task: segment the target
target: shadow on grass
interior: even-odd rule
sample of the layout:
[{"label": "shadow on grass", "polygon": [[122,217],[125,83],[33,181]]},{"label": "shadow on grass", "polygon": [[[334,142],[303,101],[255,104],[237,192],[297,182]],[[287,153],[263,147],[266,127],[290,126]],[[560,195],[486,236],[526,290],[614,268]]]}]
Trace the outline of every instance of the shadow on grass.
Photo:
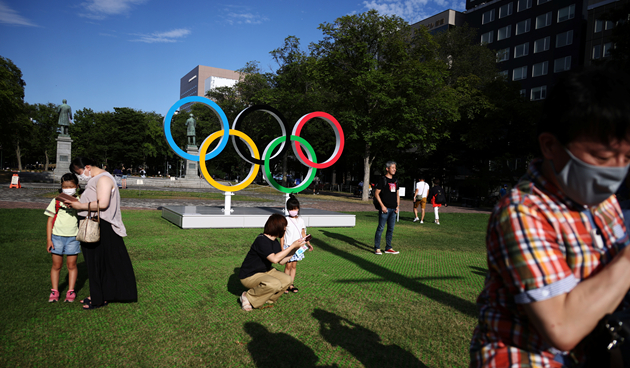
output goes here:
[{"label": "shadow on grass", "polygon": [[341,347],[350,353],[366,367],[370,368],[391,367],[427,367],[411,353],[403,349],[397,345],[382,345],[380,336],[376,333],[362,326],[330,312],[320,309],[315,309],[312,315],[320,322],[320,333],[323,338],[332,345]]},{"label": "shadow on grass", "polygon": [[480,267],[473,266],[469,266],[472,270],[471,272],[478,275],[486,277],[488,270]]},{"label": "shadow on grass", "polygon": [[422,283],[412,278],[404,276],[354,254],[333,247],[318,239],[314,239],[310,241],[321,249],[354,263],[363,269],[387,281],[396,283],[409,290],[425,296],[444,305],[454,308],[460,312],[472,317],[476,317],[476,307],[474,303]]},{"label": "shadow on grass", "polygon": [[[88,272],[86,263],[85,261],[77,264],[77,268],[78,274],[74,291],[78,294],[85,284],[88,279]],[[59,290],[65,290],[69,285],[68,275],[67,274],[63,282],[59,284]]]},{"label": "shadow on grass", "polygon": [[227,290],[232,294],[240,297],[243,291],[246,291],[246,289],[242,284],[239,277],[240,267],[235,267],[237,268],[234,268],[233,274],[229,277],[227,285]]},{"label": "shadow on grass", "polygon": [[[297,339],[285,333],[273,333],[268,331],[266,327],[258,323],[252,322],[246,322],[243,327],[245,332],[251,336],[252,340],[248,343],[247,348],[256,366],[260,368],[265,367],[323,367],[316,365],[319,359],[316,355],[313,350]],[[331,367],[338,367],[334,365]]]},{"label": "shadow on grass", "polygon": [[359,249],[367,251],[371,253],[374,252],[374,246],[358,241],[354,238],[345,235],[324,230],[321,230],[321,233],[328,237],[342,241],[351,245]]}]

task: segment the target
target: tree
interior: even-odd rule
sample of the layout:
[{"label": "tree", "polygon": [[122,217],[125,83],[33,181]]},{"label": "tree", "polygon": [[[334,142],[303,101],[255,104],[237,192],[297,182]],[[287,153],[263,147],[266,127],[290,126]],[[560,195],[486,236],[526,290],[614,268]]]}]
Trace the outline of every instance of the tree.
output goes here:
[{"label": "tree", "polygon": [[37,152],[36,157],[44,156],[44,171],[47,172],[50,161],[50,157],[56,155],[56,144],[58,121],[57,106],[51,103],[45,104],[25,104],[26,117],[33,123],[34,127],[32,142],[33,151]]},{"label": "tree", "polygon": [[[616,24],[615,25],[610,36],[610,41],[615,45],[610,51],[611,58],[610,62],[620,70],[624,70],[626,71],[630,69],[630,24],[629,20],[630,14],[630,2],[626,2],[619,8],[613,9],[607,12],[602,18],[603,21],[610,21]],[[609,61],[605,59],[601,62]]]},{"label": "tree", "polygon": [[31,127],[23,117],[24,111],[24,88],[26,84],[22,78],[22,72],[10,59],[0,56],[0,121],[2,124],[2,147],[10,147],[14,149],[17,158],[18,170],[22,170],[21,157],[21,148],[20,144],[25,138],[31,134]]},{"label": "tree", "polygon": [[316,60],[317,76],[333,95],[329,103],[342,125],[350,144],[363,155],[363,200],[367,202],[371,166],[377,155],[395,149],[409,149],[413,148],[430,151],[444,134],[443,125],[459,118],[453,90],[446,84],[446,65],[439,61],[435,52],[437,46],[423,27],[414,32],[404,20],[395,16],[383,16],[372,10],[362,14],[340,17],[333,24],[325,23],[318,28],[324,33],[324,40],[311,44],[311,54]]}]

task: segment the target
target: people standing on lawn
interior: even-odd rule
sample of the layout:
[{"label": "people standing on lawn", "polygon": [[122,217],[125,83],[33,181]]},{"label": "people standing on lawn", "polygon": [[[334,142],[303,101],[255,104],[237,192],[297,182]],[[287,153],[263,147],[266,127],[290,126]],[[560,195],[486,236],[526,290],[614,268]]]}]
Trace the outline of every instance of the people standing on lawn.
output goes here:
[{"label": "people standing on lawn", "polygon": [[[630,244],[619,203],[614,193],[624,181],[630,162],[630,79],[626,73],[597,69],[588,69],[562,78],[547,97],[538,126],[538,141],[541,157],[532,161],[526,173],[511,192],[493,209],[486,236],[488,269],[484,288],[477,300],[478,322],[470,344],[471,367],[568,367],[603,366],[596,357],[587,355],[585,348],[597,348],[598,343],[605,352],[612,337],[583,341],[606,315],[618,311],[627,313],[627,303],[623,302],[630,288]],[[627,349],[629,345],[623,344],[621,350]]]},{"label": "people standing on lawn", "polygon": [[[416,184],[416,187],[413,202],[414,200],[413,210],[415,217],[413,221],[414,222],[420,221],[421,224],[424,223],[425,211],[429,189],[429,184],[424,181],[424,177],[421,176]],[[418,218],[418,209],[419,205],[421,208],[421,219]]]},{"label": "people standing on lawn", "polygon": [[81,244],[88,271],[90,290],[90,296],[82,301],[84,309],[89,310],[101,307],[110,302],[137,302],[137,289],[134,271],[123,239],[127,234],[121,216],[119,191],[113,176],[99,167],[96,162],[87,158],[77,157],[71,162],[70,169],[82,179],[87,181],[87,186],[79,201],[75,202],[63,202],[68,206],[79,211],[78,216],[83,217],[88,216],[88,208],[92,214],[99,208],[100,212],[100,242]]},{"label": "people standing on lawn", "polygon": [[[298,199],[292,194],[291,194],[286,204],[286,206],[290,216],[285,216],[288,224],[284,236],[280,242],[284,249],[288,249],[295,240],[306,237],[306,228],[304,220],[299,216],[300,206]],[[300,290],[294,285],[297,263],[304,259],[304,253],[299,254],[294,254],[285,265],[284,273],[291,277],[291,284],[285,293],[296,293]],[[310,244],[310,240],[306,242],[310,251],[314,250]]]},{"label": "people standing on lawn", "polygon": [[268,219],[264,227],[263,233],[258,235],[254,241],[241,266],[239,276],[241,283],[249,290],[242,293],[240,299],[241,306],[244,311],[250,311],[254,308],[260,308],[266,303],[273,304],[292,283],[291,276],[274,268],[271,264],[286,264],[295,253],[306,242],[300,237],[283,250],[279,240],[284,237],[288,224],[286,218],[279,214],[273,214]]},{"label": "people standing on lawn", "polygon": [[508,187],[507,184],[504,184],[501,188],[499,192],[500,198],[503,198],[506,194],[507,196],[507,190],[508,192],[507,187]]},{"label": "people standing on lawn", "polygon": [[440,185],[440,180],[436,178],[433,180],[434,186],[429,190],[428,197],[431,198],[431,202],[434,212],[435,218],[434,223],[440,225],[439,216],[439,208],[445,203],[439,203],[444,201],[445,196],[443,188]]},{"label": "people standing on lawn", "polygon": [[[78,255],[81,251],[79,241],[75,240],[78,232],[78,222],[76,210],[71,208],[54,198],[45,210],[45,215],[49,216],[46,227],[47,239],[47,251],[52,254],[52,266],[50,275],[52,286],[49,302],[58,302],[60,297],[59,286],[60,273],[63,263],[63,258],[66,254],[66,266],[68,270],[68,283],[69,289],[66,294],[65,302],[72,302],[76,299],[75,286],[78,275],[77,264]],[[71,196],[79,198],[78,190],[79,188],[79,181],[75,174],[67,173],[61,177],[61,187],[59,192]]]},{"label": "people standing on lawn", "polygon": [[387,254],[398,254],[399,252],[394,250],[391,246],[396,219],[399,208],[400,201],[398,181],[394,176],[396,172],[396,164],[393,160],[386,163],[385,175],[381,177],[376,185],[374,195],[379,207],[379,220],[375,235],[375,241],[374,243],[376,255],[382,255],[380,247],[382,232],[387,224],[386,239],[386,248],[384,252]]}]

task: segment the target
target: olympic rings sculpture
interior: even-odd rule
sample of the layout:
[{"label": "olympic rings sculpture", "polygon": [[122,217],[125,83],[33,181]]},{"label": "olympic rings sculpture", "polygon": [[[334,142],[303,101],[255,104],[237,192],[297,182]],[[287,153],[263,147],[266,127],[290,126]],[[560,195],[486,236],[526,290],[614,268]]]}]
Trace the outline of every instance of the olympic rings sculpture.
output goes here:
[{"label": "olympic rings sculpture", "polygon": [[[342,128],[337,120],[330,114],[323,112],[312,112],[301,117],[296,123],[291,133],[287,135],[287,122],[281,113],[269,105],[257,105],[249,107],[240,112],[230,128],[225,113],[215,102],[207,98],[198,96],[190,96],[180,100],[169,109],[164,121],[164,130],[166,141],[176,155],[186,160],[199,162],[200,169],[206,181],[212,186],[220,190],[228,192],[234,192],[242,190],[252,183],[262,165],[264,178],[275,189],[284,193],[292,193],[301,191],[307,188],[314,179],[317,169],[323,169],[332,166],[340,157],[343,151],[345,140]],[[172,137],[171,122],[174,114],[181,106],[188,103],[201,103],[207,105],[218,116],[222,129],[212,134],[205,139],[200,147],[199,155],[192,155],[179,148]],[[248,174],[245,179],[233,186],[222,185],[214,180],[207,170],[206,161],[216,157],[227,145],[229,136],[232,136],[232,143],[238,155],[244,160],[252,165]],[[277,121],[281,128],[283,136],[278,137],[271,141],[261,154],[254,142],[250,137],[238,129],[244,118],[255,111],[260,111],[270,114]],[[306,123],[315,118],[321,118],[331,126],[335,134],[336,144],[332,155],[324,162],[318,164],[316,155],[311,145],[299,135]],[[284,187],[277,183],[271,172],[270,164],[281,158],[290,145],[295,155],[301,163],[309,168],[306,177],[302,183],[294,187]],[[249,152],[248,156],[242,153],[237,144],[237,137],[246,144]],[[212,151],[208,153],[209,146],[220,137],[218,144]],[[280,145],[276,153],[271,153]],[[307,155],[301,150],[303,145]]]}]

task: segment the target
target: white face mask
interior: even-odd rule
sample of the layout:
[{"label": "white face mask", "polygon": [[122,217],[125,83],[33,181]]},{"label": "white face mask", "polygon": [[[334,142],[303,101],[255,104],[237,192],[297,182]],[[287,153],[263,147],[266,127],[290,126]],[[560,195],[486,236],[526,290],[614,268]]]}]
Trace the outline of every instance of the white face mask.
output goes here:
[{"label": "white face mask", "polygon": [[68,195],[73,196],[76,192],[76,188],[71,188],[69,189],[62,189],[63,193]]},{"label": "white face mask", "polygon": [[289,214],[291,217],[296,217],[298,214],[299,210],[291,210],[290,209]]},{"label": "white face mask", "polygon": [[89,181],[91,179],[91,175],[86,175],[87,170],[85,169],[84,169],[82,174],[79,175],[79,178],[85,181]]}]

